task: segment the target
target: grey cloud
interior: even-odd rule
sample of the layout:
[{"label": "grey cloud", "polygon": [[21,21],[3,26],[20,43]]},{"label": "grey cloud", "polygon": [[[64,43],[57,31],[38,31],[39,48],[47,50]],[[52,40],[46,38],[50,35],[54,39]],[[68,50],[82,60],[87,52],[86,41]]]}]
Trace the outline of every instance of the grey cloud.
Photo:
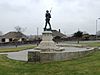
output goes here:
[{"label": "grey cloud", "polygon": [[[54,29],[61,28],[62,32],[71,33],[72,33],[78,29],[79,28],[83,30],[84,31],[86,31],[90,33],[95,33],[95,21],[99,16],[100,18],[100,0],[50,0],[51,1],[54,3],[52,13],[51,12],[52,17],[51,22],[52,26]],[[26,29],[30,29],[25,33],[35,33],[35,31],[33,29],[37,28],[35,27],[40,27],[41,32],[44,25],[45,19],[44,15],[45,13],[46,8],[47,10],[47,5],[51,5],[49,4],[49,0],[47,1],[48,0],[4,0],[0,1],[0,25],[2,25],[2,28],[0,28],[1,31],[4,27],[5,31],[3,32],[11,30],[6,27],[10,27],[14,28],[14,24],[21,26],[22,25],[24,26],[25,24],[28,28]],[[98,30],[100,30],[100,27],[98,27]],[[12,1],[15,3],[14,5],[12,2]],[[9,14],[7,13],[4,12],[9,12]],[[7,16],[2,16],[2,15],[6,15]],[[45,6],[46,1],[47,3]],[[17,5],[16,3],[17,1]],[[98,22],[100,22],[99,20]],[[27,12],[29,13],[26,13]],[[13,13],[15,14],[12,14]],[[8,25],[10,26],[7,26]]]},{"label": "grey cloud", "polygon": [[41,1],[39,0],[30,0],[30,2],[40,3],[39,2]]},{"label": "grey cloud", "polygon": [[13,5],[7,2],[2,2],[4,3],[0,3],[0,8],[2,11],[0,12],[19,12],[26,11],[28,9],[24,6],[19,6]]}]

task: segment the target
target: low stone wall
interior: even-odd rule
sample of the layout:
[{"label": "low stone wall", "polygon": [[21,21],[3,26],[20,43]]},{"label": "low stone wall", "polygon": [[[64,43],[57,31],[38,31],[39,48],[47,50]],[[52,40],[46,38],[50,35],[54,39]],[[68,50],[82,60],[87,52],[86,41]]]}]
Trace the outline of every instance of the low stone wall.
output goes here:
[{"label": "low stone wall", "polygon": [[[28,57],[29,61],[34,62],[46,62],[57,61],[61,61],[74,59],[85,56],[89,54],[94,52],[96,50],[93,48],[89,49],[83,51],[71,52],[62,51],[56,52],[48,52],[34,51],[36,52],[32,51],[28,52]],[[37,61],[34,60],[38,59]],[[37,56],[36,54],[37,52]],[[34,56],[34,54],[35,54],[35,55]],[[36,59],[34,59],[34,58],[35,58]]]}]

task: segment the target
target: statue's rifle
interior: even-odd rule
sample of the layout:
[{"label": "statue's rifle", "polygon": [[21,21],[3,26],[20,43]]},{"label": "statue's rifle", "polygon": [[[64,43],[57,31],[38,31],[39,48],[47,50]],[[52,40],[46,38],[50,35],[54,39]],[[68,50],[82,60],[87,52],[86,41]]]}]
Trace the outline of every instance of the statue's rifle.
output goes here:
[{"label": "statue's rifle", "polygon": [[50,14],[52,10],[52,9],[51,7]]}]

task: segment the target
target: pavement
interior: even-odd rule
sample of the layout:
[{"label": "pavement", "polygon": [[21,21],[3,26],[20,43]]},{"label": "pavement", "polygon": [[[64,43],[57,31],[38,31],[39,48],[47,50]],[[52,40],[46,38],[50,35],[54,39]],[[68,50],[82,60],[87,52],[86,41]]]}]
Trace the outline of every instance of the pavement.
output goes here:
[{"label": "pavement", "polygon": [[[1,54],[7,54],[7,57],[11,59],[23,61],[27,61],[28,59],[28,51],[36,51],[33,49],[27,49],[29,50],[25,50],[17,52],[10,52],[0,53]],[[70,47],[64,47],[65,49],[64,53],[65,52],[72,52],[83,51],[88,50],[86,48],[82,48]]]},{"label": "pavement", "polygon": [[[23,61],[27,61],[28,59],[28,51],[34,51],[34,49],[27,49],[29,50],[25,50],[17,52],[10,52],[0,53],[1,54],[7,54],[7,57],[11,59]],[[83,48],[71,47],[64,47],[66,52],[75,52],[80,51],[89,50],[87,48]],[[72,46],[75,45],[76,46],[78,44],[72,44]],[[62,44],[61,42],[60,44]],[[64,43],[63,44],[64,46]],[[66,45],[66,44],[65,43],[65,45]],[[67,45],[68,45],[68,44],[67,43]],[[71,44],[70,43],[70,45],[71,45]],[[99,48],[100,50],[100,47]]]},{"label": "pavement", "polygon": [[8,52],[0,53],[1,54],[7,54],[7,57],[11,59],[23,61],[27,61],[28,60],[27,55],[28,57],[28,51],[35,51],[32,49],[27,49],[29,50],[25,50],[17,52]]}]

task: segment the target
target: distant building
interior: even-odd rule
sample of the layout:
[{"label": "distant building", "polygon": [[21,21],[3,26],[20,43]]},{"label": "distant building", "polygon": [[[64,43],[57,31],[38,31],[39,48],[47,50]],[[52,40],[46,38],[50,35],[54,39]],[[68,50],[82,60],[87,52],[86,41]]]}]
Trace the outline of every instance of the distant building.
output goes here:
[{"label": "distant building", "polygon": [[97,34],[98,37],[100,37],[100,31],[98,31]]},{"label": "distant building", "polygon": [[29,36],[28,37],[28,41],[31,41],[38,40],[42,39],[42,35],[31,35]]},{"label": "distant building", "polygon": [[58,31],[56,30],[52,30],[52,33],[53,37],[58,37],[56,36],[62,37],[67,36],[59,31],[61,30]]},{"label": "distant building", "polygon": [[100,31],[98,31],[97,34],[97,39],[100,40]]},{"label": "distant building", "polygon": [[27,40],[27,36],[20,32],[9,32],[1,36],[0,37],[0,43],[12,42],[17,41],[15,40],[22,42],[20,41],[24,41]]},{"label": "distant building", "polygon": [[91,40],[89,38],[91,37],[92,38],[89,34],[89,32],[88,34],[85,30],[83,33],[82,40],[86,41],[84,40]]},{"label": "distant building", "polygon": [[96,40],[96,35],[90,35],[89,38],[89,40]]},{"label": "distant building", "polygon": [[53,40],[55,41],[59,41],[67,39],[67,36],[64,34],[60,32],[60,29],[59,31],[55,30],[52,30]]},{"label": "distant building", "polygon": [[[60,29],[59,31],[55,30],[52,30],[52,34],[54,39],[59,39],[57,38],[61,39],[66,38],[66,35],[60,32]],[[30,41],[42,39],[42,35],[30,35],[32,36],[28,36],[28,38]]]}]

